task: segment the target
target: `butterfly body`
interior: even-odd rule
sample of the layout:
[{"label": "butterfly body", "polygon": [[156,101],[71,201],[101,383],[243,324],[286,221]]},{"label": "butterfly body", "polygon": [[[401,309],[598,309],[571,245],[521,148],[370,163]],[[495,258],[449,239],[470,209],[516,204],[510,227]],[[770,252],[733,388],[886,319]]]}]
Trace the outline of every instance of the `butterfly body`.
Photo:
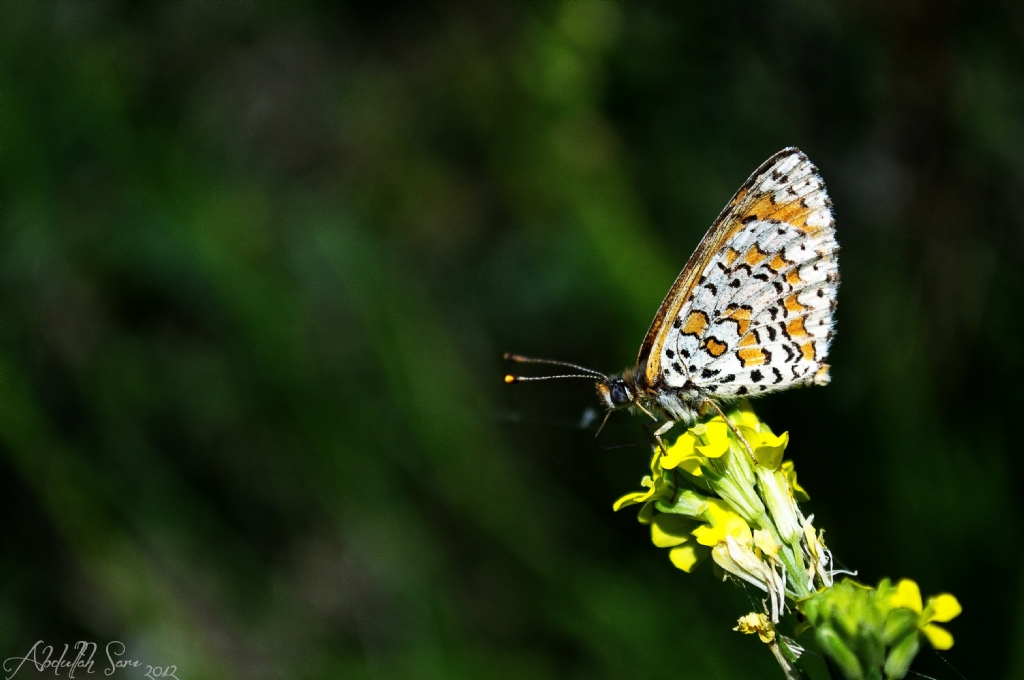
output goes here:
[{"label": "butterfly body", "polygon": [[[596,378],[598,393],[608,411],[628,408],[667,422],[655,435],[661,435],[676,422],[692,423],[706,409],[743,398],[800,386],[828,384],[829,378],[826,359],[833,334],[833,313],[838,285],[838,252],[831,204],[816,168],[799,149],[788,147],[768,159],[741,187],[709,229],[664,299],[640,348],[635,367],[615,377],[560,362],[543,362],[572,366]],[[508,375],[508,382],[522,380]]]},{"label": "butterfly body", "polygon": [[693,384],[686,384],[682,387],[652,386],[646,384],[646,379],[642,371],[630,369],[617,376],[611,376],[597,381],[596,385],[598,394],[604,405],[608,410],[628,409],[649,414],[660,420],[690,422],[696,418],[701,406],[706,398]]}]

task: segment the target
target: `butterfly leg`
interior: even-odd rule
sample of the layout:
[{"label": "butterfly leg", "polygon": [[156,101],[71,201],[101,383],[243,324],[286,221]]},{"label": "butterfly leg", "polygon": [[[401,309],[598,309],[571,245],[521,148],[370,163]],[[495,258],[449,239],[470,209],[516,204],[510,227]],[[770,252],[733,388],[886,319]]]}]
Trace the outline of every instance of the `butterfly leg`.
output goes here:
[{"label": "butterfly leg", "polygon": [[654,436],[663,455],[666,455],[666,448],[662,440],[662,436],[670,429],[674,426],[676,421],[670,420],[661,425],[654,433]]}]

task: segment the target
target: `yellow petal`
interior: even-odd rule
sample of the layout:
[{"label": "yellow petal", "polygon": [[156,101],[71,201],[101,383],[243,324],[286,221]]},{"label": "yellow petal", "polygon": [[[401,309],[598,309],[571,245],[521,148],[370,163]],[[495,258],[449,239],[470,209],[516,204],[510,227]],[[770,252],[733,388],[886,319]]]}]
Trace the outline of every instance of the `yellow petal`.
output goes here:
[{"label": "yellow petal", "polygon": [[715,546],[725,538],[726,532],[724,525],[722,526],[714,527],[708,524],[702,524],[692,532],[698,543],[702,545],[711,547]]},{"label": "yellow petal", "polygon": [[949,632],[942,628],[932,624],[928,624],[921,629],[933,647],[938,650],[948,650],[953,646],[954,642],[953,637]]},{"label": "yellow petal", "polygon": [[613,505],[613,510],[617,511],[625,507],[647,501],[654,494],[654,489],[652,488],[646,492],[636,492],[628,494],[618,499]]},{"label": "yellow petal", "polygon": [[711,444],[695,447],[705,458],[718,458],[725,454],[729,449],[730,443],[726,437],[714,440]]},{"label": "yellow petal", "polygon": [[726,535],[731,535],[741,544],[749,544],[752,540],[752,533],[746,522],[723,501],[719,499],[712,499],[707,501],[707,506],[706,514],[709,524],[700,526],[692,532],[700,544],[708,546],[714,546],[725,539]]},{"label": "yellow petal", "polygon": [[890,598],[890,603],[893,608],[907,608],[917,613],[921,613],[923,608],[919,586],[914,581],[907,579],[903,579],[897,584],[896,591]]},{"label": "yellow petal", "polygon": [[784,461],[781,465],[781,469],[786,474],[789,485],[796,501],[803,502],[811,500],[805,489],[798,484],[797,477],[793,461]]},{"label": "yellow petal", "polygon": [[763,643],[772,643],[775,639],[775,631],[774,626],[765,614],[761,613],[751,613],[742,617],[737,621],[738,625],[732,630],[747,634],[757,633]]},{"label": "yellow petal", "polygon": [[678,467],[695,476],[702,477],[703,473],[700,466],[708,460],[702,456],[694,456],[685,459],[680,462]]},{"label": "yellow petal", "polygon": [[705,513],[707,520],[712,524],[716,525],[725,523],[730,515],[735,514],[725,502],[720,499],[713,498],[707,500],[707,507]]},{"label": "yellow petal", "polygon": [[725,527],[726,533],[736,539],[740,544],[749,544],[752,540],[752,533],[746,522],[738,515],[734,515],[729,521]]},{"label": "yellow petal", "polygon": [[958,616],[962,612],[962,608],[957,599],[953,596],[949,594],[941,594],[929,599],[928,607],[931,615],[927,618],[931,621],[947,622]]},{"label": "yellow petal", "polygon": [[781,464],[785,449],[788,444],[788,431],[782,435],[778,437],[770,433],[761,433],[761,445],[750,444],[754,447],[754,455],[759,464],[771,470],[777,469]]},{"label": "yellow petal", "polygon": [[691,431],[687,431],[678,437],[661,458],[660,464],[663,469],[671,469],[676,467],[685,459],[693,457],[695,454],[694,447],[697,442],[697,438]]},{"label": "yellow petal", "polygon": [[784,454],[784,449],[779,447],[758,446],[754,448],[754,456],[759,465],[770,470],[777,470]]},{"label": "yellow petal", "polygon": [[702,437],[706,445],[718,447],[722,441],[726,442],[726,447],[728,444],[729,425],[719,416],[717,416],[705,424],[705,431]]},{"label": "yellow petal", "polygon": [[649,524],[656,515],[657,511],[654,501],[648,500],[642,507],[638,513],[637,520],[642,524]]},{"label": "yellow petal", "polygon": [[817,561],[819,557],[818,546],[818,538],[815,533],[813,526],[809,523],[803,523],[803,529],[804,537],[809,552],[813,560]]},{"label": "yellow petal", "polygon": [[738,406],[738,414],[741,423],[752,429],[756,430],[760,422],[753,410],[749,400],[742,400]]},{"label": "yellow petal", "polygon": [[651,538],[654,545],[661,548],[674,547],[692,540],[692,532],[697,523],[693,520],[678,515],[668,514],[658,514],[651,523]]},{"label": "yellow petal", "polygon": [[673,565],[685,572],[690,573],[703,558],[707,555],[707,551],[697,546],[692,543],[688,543],[674,548],[669,551],[669,557]]},{"label": "yellow petal", "polygon": [[765,428],[761,430],[762,444],[763,446],[787,448],[789,439],[788,431],[782,434],[777,436],[773,434]]},{"label": "yellow petal", "polygon": [[754,544],[764,553],[773,557],[777,557],[780,547],[770,532],[758,529],[753,532],[753,536]]}]

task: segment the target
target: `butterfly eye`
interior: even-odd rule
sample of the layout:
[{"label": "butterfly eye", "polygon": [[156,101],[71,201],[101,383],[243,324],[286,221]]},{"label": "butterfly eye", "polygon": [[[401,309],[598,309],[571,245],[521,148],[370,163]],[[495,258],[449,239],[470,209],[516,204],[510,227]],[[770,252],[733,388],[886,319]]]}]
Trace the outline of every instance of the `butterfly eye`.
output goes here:
[{"label": "butterfly eye", "polygon": [[612,403],[616,407],[621,407],[631,402],[632,398],[629,390],[623,381],[620,380],[613,383],[610,388],[610,395]]}]

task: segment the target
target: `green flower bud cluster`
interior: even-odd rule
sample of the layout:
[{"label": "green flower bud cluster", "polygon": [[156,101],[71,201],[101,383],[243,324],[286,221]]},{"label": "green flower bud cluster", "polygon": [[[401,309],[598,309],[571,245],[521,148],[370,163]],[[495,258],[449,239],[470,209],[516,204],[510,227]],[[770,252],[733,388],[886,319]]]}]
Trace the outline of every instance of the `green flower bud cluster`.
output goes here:
[{"label": "green flower bud cluster", "polygon": [[875,589],[847,579],[797,604],[807,619],[803,627],[811,629],[822,652],[847,680],[899,680],[907,675],[910,665],[919,650],[920,638],[924,635],[936,648],[947,649],[954,642],[948,632],[932,623],[949,621],[960,613],[960,606],[952,595],[944,594],[929,599],[927,606],[922,607],[919,588],[912,580],[902,580],[896,586],[884,578]]}]

